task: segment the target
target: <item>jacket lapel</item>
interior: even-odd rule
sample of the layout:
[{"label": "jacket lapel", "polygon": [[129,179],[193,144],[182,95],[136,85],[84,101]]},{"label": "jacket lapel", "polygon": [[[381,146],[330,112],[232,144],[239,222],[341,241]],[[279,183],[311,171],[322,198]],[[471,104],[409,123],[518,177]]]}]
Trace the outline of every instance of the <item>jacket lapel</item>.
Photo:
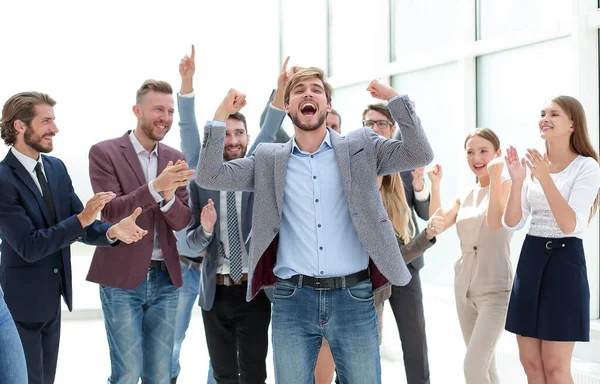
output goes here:
[{"label": "jacket lapel", "polygon": [[351,181],[351,177],[350,163],[348,143],[346,137],[331,133],[330,137],[331,137],[332,146],[336,155],[337,160],[345,191],[348,198],[350,197],[352,179]]},{"label": "jacket lapel", "polygon": [[47,181],[52,194],[57,222],[61,222],[62,218],[60,214],[59,204],[60,192],[58,187],[60,182],[57,178],[57,172],[46,158],[42,156],[43,163]]},{"label": "jacket lapel", "polygon": [[280,218],[282,213],[282,208],[285,186],[287,167],[288,160],[291,153],[292,145],[292,139],[287,142],[277,149],[275,155],[274,178],[276,200],[278,212]]},{"label": "jacket lapel", "polygon": [[138,180],[140,185],[146,184],[146,180],[142,169],[140,161],[131,141],[129,137],[130,131],[128,131],[122,138],[121,146],[122,148],[123,154],[130,166],[133,170]]},{"label": "jacket lapel", "polygon": [[7,163],[13,170],[15,174],[31,191],[35,197],[44,218],[50,227],[51,219],[44,200],[42,195],[40,191],[34,182],[31,175],[24,167],[18,159],[13,155],[11,150],[9,150],[6,156],[5,160]]}]

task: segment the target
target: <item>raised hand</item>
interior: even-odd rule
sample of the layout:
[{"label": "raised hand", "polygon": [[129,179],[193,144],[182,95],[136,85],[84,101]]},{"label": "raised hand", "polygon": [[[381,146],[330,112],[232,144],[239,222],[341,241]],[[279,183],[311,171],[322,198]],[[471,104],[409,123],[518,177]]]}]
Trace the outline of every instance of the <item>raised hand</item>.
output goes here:
[{"label": "raised hand", "polygon": [[399,94],[393,88],[386,84],[380,79],[375,79],[371,81],[366,90],[370,93],[372,97],[383,100],[388,101]]},{"label": "raised hand", "polygon": [[217,216],[216,211],[214,207],[214,203],[212,199],[208,199],[208,202],[202,209],[200,217],[200,223],[204,231],[208,233],[212,233],[216,222]]},{"label": "raised hand", "polygon": [[526,176],[525,159],[519,159],[519,157],[516,149],[514,146],[510,146],[506,151],[505,160],[509,174],[513,183],[522,183],[525,179]]},{"label": "raised hand", "polygon": [[495,157],[487,164],[487,168],[488,174],[491,180],[500,180],[501,178],[504,165],[504,160],[500,157]]},{"label": "raised hand", "polygon": [[117,239],[127,244],[130,244],[138,241],[149,232],[146,230],[144,230],[137,226],[135,222],[137,218],[141,213],[142,209],[138,206],[131,215],[123,219],[117,224],[110,227],[107,233],[108,237],[112,239]]},{"label": "raised hand", "polygon": [[441,182],[442,176],[442,166],[439,164],[435,164],[427,173],[428,177],[430,180],[432,184],[438,184]]},{"label": "raised hand", "polygon": [[179,72],[182,78],[183,79],[187,79],[192,78],[195,72],[195,48],[193,44],[191,47],[191,56],[185,55],[183,59],[181,59],[179,66]]},{"label": "raised hand", "polygon": [[85,228],[93,223],[96,219],[98,215],[107,203],[111,200],[117,196],[112,192],[99,192],[94,195],[86,204],[84,209],[77,216],[83,228]]},{"label": "raised hand", "polygon": [[549,163],[547,156],[547,154],[541,155],[538,150],[534,149],[528,149],[526,155],[527,159],[527,163],[526,163],[532,174],[538,181],[542,182],[550,178]]},{"label": "raised hand", "polygon": [[425,182],[424,177],[424,172],[425,168],[424,167],[420,167],[411,172],[411,174],[413,177],[412,185],[415,192],[419,192],[423,190]]},{"label": "raised hand", "polygon": [[234,89],[230,89],[223,100],[218,107],[214,117],[214,121],[221,121],[225,122],[230,115],[235,113],[241,110],[246,104],[246,98],[245,94],[241,92]]},{"label": "raised hand", "polygon": [[429,218],[426,229],[426,236],[429,240],[443,232],[444,228],[444,221],[443,212],[442,208],[438,208],[430,218]]},{"label": "raised hand", "polygon": [[285,109],[284,102],[284,93],[285,87],[290,78],[298,71],[299,67],[293,66],[288,69],[287,67],[290,59],[289,55],[285,61],[279,74],[278,79],[276,92],[272,103],[274,107],[281,109]]},{"label": "raised hand", "polygon": [[167,197],[173,198],[172,197],[176,189],[180,187],[186,187],[189,183],[189,179],[194,176],[195,170],[188,170],[188,165],[185,161],[179,160],[176,165],[170,160],[167,165],[158,177],[152,181],[154,188],[157,192],[163,192],[166,201],[170,201]]}]

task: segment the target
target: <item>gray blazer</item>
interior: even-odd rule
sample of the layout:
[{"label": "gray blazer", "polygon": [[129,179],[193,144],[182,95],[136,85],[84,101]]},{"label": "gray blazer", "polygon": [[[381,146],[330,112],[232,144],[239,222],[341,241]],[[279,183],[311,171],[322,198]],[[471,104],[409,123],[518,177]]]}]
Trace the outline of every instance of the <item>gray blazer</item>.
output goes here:
[{"label": "gray blazer", "polygon": [[[179,249],[189,249],[188,254],[182,254],[195,261],[202,261],[199,288],[199,305],[206,310],[210,310],[213,306],[216,287],[216,274],[219,267],[220,259],[218,248],[220,241],[220,192],[201,188],[193,181],[189,184],[190,194],[190,204],[192,215],[184,241],[187,246]],[[181,145],[190,165],[197,164],[201,152],[200,137],[195,116],[195,109],[194,98],[186,98],[178,95],[178,107],[180,116],[181,136]],[[273,142],[286,113],[268,106],[266,110],[266,115],[261,125],[261,130],[252,146],[248,150],[249,155],[260,142]],[[250,233],[254,195],[249,192],[243,192],[242,197],[241,226],[243,239],[248,253],[249,251],[248,239]],[[200,224],[200,214],[203,206],[207,204],[209,198],[213,199],[217,213],[217,220],[211,237],[206,236]],[[190,257],[192,255],[199,255],[206,249],[206,254],[203,259]]]},{"label": "gray blazer", "polygon": [[[381,138],[368,128],[359,129],[342,136],[330,130],[332,146],[335,152],[351,217],[360,239],[370,258],[371,281],[375,290],[383,288],[391,283],[402,287],[410,281],[411,275],[403,260],[392,225],[383,206],[377,186],[377,177],[424,166],[433,160],[433,152],[408,97],[404,95],[390,102],[389,108],[401,131],[402,141]],[[274,285],[276,279],[273,270],[276,260],[287,164],[292,148],[291,140],[284,144],[261,144],[249,158],[223,162],[223,147],[226,130],[222,127],[213,127],[210,123],[205,129],[205,137],[196,179],[199,185],[207,189],[255,191],[260,198],[255,199],[249,260],[249,273],[247,299],[254,297],[262,288]]]}]

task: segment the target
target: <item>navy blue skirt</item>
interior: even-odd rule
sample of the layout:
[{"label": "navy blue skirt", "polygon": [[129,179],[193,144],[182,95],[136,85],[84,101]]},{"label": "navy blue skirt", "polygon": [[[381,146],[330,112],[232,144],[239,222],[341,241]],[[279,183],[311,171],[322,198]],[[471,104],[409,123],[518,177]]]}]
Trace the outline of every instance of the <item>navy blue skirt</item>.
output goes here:
[{"label": "navy blue skirt", "polygon": [[544,238],[527,235],[522,247],[510,297],[505,330],[520,335],[550,341],[589,341],[590,327],[590,316],[589,307],[590,297],[585,258],[582,240],[575,237],[557,238]]}]

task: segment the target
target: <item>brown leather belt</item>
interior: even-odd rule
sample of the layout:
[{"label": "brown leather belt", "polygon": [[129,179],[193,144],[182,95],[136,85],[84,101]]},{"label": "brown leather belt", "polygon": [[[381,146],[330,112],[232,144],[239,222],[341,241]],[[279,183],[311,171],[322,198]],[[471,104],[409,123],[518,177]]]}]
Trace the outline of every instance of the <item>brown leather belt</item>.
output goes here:
[{"label": "brown leather belt", "polygon": [[234,282],[231,278],[229,274],[217,274],[216,277],[216,284],[219,285],[230,286],[237,285],[241,285],[248,280],[248,275],[247,273],[243,273],[241,278],[238,282]]}]

